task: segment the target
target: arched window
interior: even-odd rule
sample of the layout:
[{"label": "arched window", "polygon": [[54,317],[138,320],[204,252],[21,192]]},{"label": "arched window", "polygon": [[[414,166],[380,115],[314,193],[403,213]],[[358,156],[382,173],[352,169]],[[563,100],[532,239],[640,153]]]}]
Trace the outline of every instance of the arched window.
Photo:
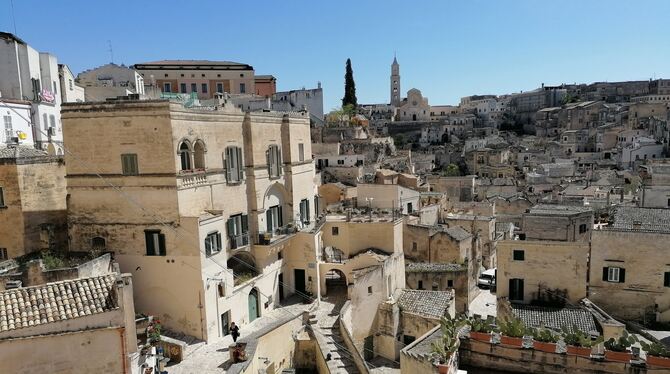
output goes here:
[{"label": "arched window", "polygon": [[183,171],[187,171],[192,169],[191,164],[191,155],[190,148],[187,142],[182,142],[179,147],[179,148],[178,152],[180,157],[181,163],[181,170]]},{"label": "arched window", "polygon": [[203,142],[201,141],[197,141],[194,145],[194,165],[195,169],[205,169],[205,147]]}]

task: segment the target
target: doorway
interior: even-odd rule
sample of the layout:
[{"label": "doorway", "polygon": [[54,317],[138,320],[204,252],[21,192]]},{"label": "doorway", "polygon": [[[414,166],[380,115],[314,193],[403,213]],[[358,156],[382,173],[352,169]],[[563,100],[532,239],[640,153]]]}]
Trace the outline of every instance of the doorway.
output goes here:
[{"label": "doorway", "polygon": [[250,291],[248,298],[249,318],[249,322],[253,321],[259,317],[259,303],[258,292],[256,288],[255,288]]},{"label": "doorway", "polygon": [[284,300],[284,284],[283,275],[281,272],[278,276],[278,288],[279,298],[280,302]]},{"label": "doorway", "polygon": [[230,321],[230,311],[228,311],[220,315],[221,321],[222,336],[226,336],[230,333],[229,329]]},{"label": "doorway", "polygon": [[295,290],[296,294],[302,298],[305,298],[306,293],[306,289],[305,270],[303,269],[294,269],[294,274]]}]

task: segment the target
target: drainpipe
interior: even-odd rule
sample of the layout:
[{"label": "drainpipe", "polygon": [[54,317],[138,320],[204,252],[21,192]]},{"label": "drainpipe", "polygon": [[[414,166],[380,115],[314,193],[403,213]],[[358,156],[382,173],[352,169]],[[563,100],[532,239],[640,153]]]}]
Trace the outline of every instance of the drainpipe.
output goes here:
[{"label": "drainpipe", "polygon": [[128,373],[128,369],[127,367],[128,363],[127,358],[127,351],[124,331],[125,333],[125,327],[121,327],[116,330],[120,333],[119,334],[121,343],[121,354],[123,369],[123,373],[126,374]]}]

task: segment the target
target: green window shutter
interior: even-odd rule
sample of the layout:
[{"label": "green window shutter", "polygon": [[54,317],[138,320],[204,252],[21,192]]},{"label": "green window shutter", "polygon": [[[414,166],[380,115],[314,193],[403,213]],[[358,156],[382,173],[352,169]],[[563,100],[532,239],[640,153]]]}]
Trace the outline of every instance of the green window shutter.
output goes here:
[{"label": "green window shutter", "polygon": [[609,268],[607,267],[603,267],[602,280],[604,281],[608,281],[608,270]]},{"label": "green window shutter", "polygon": [[145,231],[145,239],[146,251],[146,255],[154,255],[154,249],[155,247],[153,237],[153,233],[148,231]]},{"label": "green window shutter", "polygon": [[229,147],[225,149],[225,159],[224,159],[226,170],[226,180],[231,183],[231,164],[230,149]]},{"label": "green window shutter", "polygon": [[310,220],[310,202],[308,198],[306,201],[306,221],[309,222]]},{"label": "green window shutter", "polygon": [[625,283],[625,270],[624,268],[620,268],[619,273],[619,283]]},{"label": "green window shutter", "polygon": [[227,230],[227,234],[229,237],[233,237],[235,236],[234,227],[234,220],[232,217],[228,219],[226,224]]},{"label": "green window shutter", "polygon": [[238,147],[236,147],[237,158],[238,166],[238,171],[239,179],[240,181],[244,180],[244,165],[242,152],[242,148]]},{"label": "green window shutter", "polygon": [[212,249],[212,244],[210,239],[210,235],[205,238],[204,244],[205,242],[205,253],[207,256],[211,255]]},{"label": "green window shutter", "polygon": [[247,233],[248,231],[248,214],[247,216],[246,214],[241,216],[241,219],[242,233]]}]

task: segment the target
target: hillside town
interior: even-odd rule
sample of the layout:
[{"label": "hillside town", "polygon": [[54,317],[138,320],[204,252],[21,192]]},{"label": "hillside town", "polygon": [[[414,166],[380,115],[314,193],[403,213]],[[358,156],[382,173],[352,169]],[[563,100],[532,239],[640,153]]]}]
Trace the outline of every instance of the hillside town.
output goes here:
[{"label": "hillside town", "polygon": [[4,124],[0,139],[0,373],[320,373],[446,373],[670,373],[670,79],[539,85],[532,91],[470,95],[453,104],[433,104],[413,82],[401,79],[401,56],[389,54],[388,81],[378,83],[388,95],[387,103],[359,103],[355,94],[354,62],[343,55],[344,93],[341,107],[325,111],[322,83],[278,92],[282,77],[254,69],[254,62],[173,59],[93,66],[76,74],[56,55],[36,49],[14,33],[0,31],[0,108]]}]

